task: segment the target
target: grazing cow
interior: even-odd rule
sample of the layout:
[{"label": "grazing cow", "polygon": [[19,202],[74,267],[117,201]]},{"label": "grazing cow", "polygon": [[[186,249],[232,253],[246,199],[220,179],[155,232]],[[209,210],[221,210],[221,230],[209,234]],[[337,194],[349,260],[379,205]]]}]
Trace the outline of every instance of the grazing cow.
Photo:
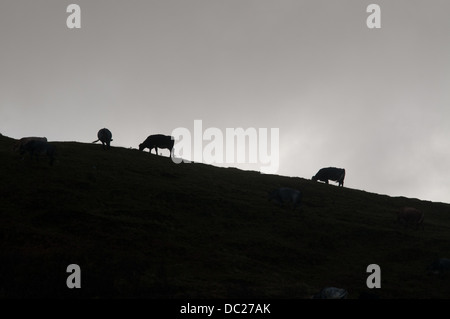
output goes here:
[{"label": "grazing cow", "polygon": [[21,148],[29,142],[34,140],[35,141],[40,141],[47,142],[47,138],[45,137],[24,137],[22,138],[14,144],[14,148],[13,148],[16,152],[21,150]]},{"label": "grazing cow", "polygon": [[34,156],[38,161],[40,155],[44,155],[48,156],[50,163],[50,165],[53,165],[56,150],[54,146],[46,141],[40,140],[31,140],[26,143],[20,146],[20,154],[22,155],[26,152],[30,154],[30,155],[31,160]]},{"label": "grazing cow", "polygon": [[332,287],[326,287],[322,289],[321,290],[321,291],[317,293],[312,296],[312,299],[347,299],[348,293],[347,289]]},{"label": "grazing cow", "polygon": [[450,259],[446,258],[441,258],[436,260],[427,267],[427,273],[430,274],[435,275],[442,276],[448,272],[450,271]]},{"label": "grazing cow", "polygon": [[106,128],[104,128],[99,130],[97,135],[98,137],[98,139],[97,140],[92,142],[93,143],[97,143],[95,142],[101,141],[102,145],[103,145],[103,149],[110,149],[110,142],[113,141],[112,137],[112,133]]},{"label": "grazing cow", "polygon": [[146,140],[142,143],[139,146],[139,150],[142,151],[146,148],[148,148],[150,153],[154,147],[157,155],[158,155],[158,147],[164,149],[169,149],[171,158],[173,154],[174,140],[173,136],[168,136],[160,134],[155,134],[157,135],[152,135],[148,136]]},{"label": "grazing cow", "polygon": [[291,202],[290,203],[292,204],[292,208],[294,211],[296,207],[301,208],[301,203],[302,195],[300,191],[298,190],[286,187],[282,187],[282,188],[275,189],[269,192],[268,195],[268,201],[273,200],[280,206],[281,206],[285,203]]},{"label": "grazing cow", "polygon": [[424,213],[421,211],[415,208],[411,207],[403,207],[397,211],[397,218],[396,223],[399,224],[404,224],[405,229],[409,226],[415,226],[415,229],[417,229],[421,226],[422,230],[424,228],[423,224],[424,218]]},{"label": "grazing cow", "polygon": [[315,176],[311,177],[313,181],[322,181],[326,183],[327,184],[329,184],[329,180],[334,181],[339,183],[339,186],[343,186],[344,184],[345,173],[345,169],[337,168],[333,167],[329,167],[327,168],[323,168],[318,171]]}]

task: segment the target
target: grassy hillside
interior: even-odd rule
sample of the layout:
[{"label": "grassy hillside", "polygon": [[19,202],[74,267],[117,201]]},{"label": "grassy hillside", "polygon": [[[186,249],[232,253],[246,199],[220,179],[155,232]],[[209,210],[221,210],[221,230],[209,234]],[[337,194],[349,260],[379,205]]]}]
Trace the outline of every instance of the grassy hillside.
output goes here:
[{"label": "grassy hillside", "polygon": [[[174,164],[169,158],[117,147],[105,152],[100,145],[71,142],[55,142],[59,157],[52,168],[44,157],[38,162],[20,156],[12,151],[13,139],[0,135],[0,172],[2,182],[0,188],[0,296],[4,298],[32,297],[85,298],[127,297],[158,298],[308,298],[326,285],[348,289],[349,298],[358,298],[360,292],[366,291],[367,265],[378,264],[381,268],[381,288],[375,292],[382,298],[450,298],[450,276],[439,278],[427,275],[424,269],[437,257],[450,257],[450,205],[400,197],[396,198],[306,180],[201,164]],[[297,188],[303,192],[303,211],[296,211],[279,207],[266,200],[268,190],[281,186]],[[395,226],[393,210],[404,205],[414,206],[425,211],[425,229],[418,231]],[[66,266],[77,263],[81,268],[81,289],[68,289]]]}]

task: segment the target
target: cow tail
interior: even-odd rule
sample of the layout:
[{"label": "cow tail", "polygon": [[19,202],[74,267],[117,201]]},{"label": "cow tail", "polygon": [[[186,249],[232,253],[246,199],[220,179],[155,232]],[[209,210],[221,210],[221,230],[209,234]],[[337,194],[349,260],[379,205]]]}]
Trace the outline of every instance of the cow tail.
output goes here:
[{"label": "cow tail", "polygon": [[96,140],[91,143],[95,143],[99,141],[99,139]]}]

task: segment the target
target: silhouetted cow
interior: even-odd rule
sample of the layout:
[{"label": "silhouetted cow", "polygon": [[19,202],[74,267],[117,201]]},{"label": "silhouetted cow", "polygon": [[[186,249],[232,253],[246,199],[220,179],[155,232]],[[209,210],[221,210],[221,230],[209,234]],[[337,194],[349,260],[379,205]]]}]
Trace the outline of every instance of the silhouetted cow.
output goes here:
[{"label": "silhouetted cow", "polygon": [[56,150],[54,146],[46,141],[40,140],[31,140],[26,143],[20,146],[20,154],[22,155],[26,152],[30,153],[30,157],[32,160],[34,156],[38,161],[40,155],[47,155],[49,159],[50,163],[50,165],[53,165]]},{"label": "silhouetted cow", "polygon": [[112,137],[112,133],[106,128],[104,128],[99,130],[97,135],[98,137],[98,139],[97,140],[92,142],[93,143],[97,143],[95,142],[101,141],[102,144],[104,149],[110,149],[110,142],[113,141]]},{"label": "silhouetted cow", "polygon": [[348,291],[347,290],[343,288],[331,287],[324,287],[321,291],[315,294],[310,298],[315,299],[347,299],[348,295]]},{"label": "silhouetted cow", "polygon": [[397,224],[404,224],[405,228],[409,226],[413,226],[417,229],[421,226],[422,230],[424,228],[423,224],[424,218],[424,213],[421,211],[415,208],[411,207],[403,207],[397,211]]},{"label": "silhouetted cow", "polygon": [[302,195],[300,191],[298,190],[286,187],[282,187],[282,188],[275,189],[269,192],[268,195],[268,200],[274,200],[277,204],[281,206],[285,203],[292,203],[292,209],[295,209],[296,207],[301,208],[301,203]]},{"label": "silhouetted cow", "polygon": [[48,142],[46,137],[24,137],[22,138],[14,144],[14,151],[20,151],[23,146],[32,140]]},{"label": "silhouetted cow", "polygon": [[148,136],[146,140],[142,143],[139,146],[139,150],[142,151],[146,148],[148,148],[150,153],[154,147],[156,153],[158,156],[158,148],[167,149],[169,149],[170,153],[170,157],[172,157],[172,153],[174,145],[174,139],[172,136],[168,136],[160,134],[155,134],[157,135],[152,135]]},{"label": "silhouetted cow", "polygon": [[322,181],[328,184],[329,180],[334,181],[339,183],[339,186],[343,186],[344,184],[345,173],[345,169],[332,167],[327,167],[329,168],[323,168],[318,171],[315,176],[311,177],[313,181]]}]

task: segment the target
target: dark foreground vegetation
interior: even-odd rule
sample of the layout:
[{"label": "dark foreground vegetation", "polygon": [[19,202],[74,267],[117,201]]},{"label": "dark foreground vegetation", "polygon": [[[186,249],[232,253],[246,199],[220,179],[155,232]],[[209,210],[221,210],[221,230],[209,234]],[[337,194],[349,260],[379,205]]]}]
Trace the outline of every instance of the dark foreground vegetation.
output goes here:
[{"label": "dark foreground vegetation", "polygon": [[[0,297],[5,298],[241,298],[261,298],[300,299],[309,298],[325,286],[345,288],[350,299],[357,299],[361,293],[372,292],[384,299],[427,298],[450,298],[450,274],[440,277],[426,274],[426,267],[437,258],[450,258],[450,205],[400,197],[395,198],[306,180],[201,164],[174,164],[169,158],[118,147],[105,150],[100,145],[71,142],[55,142],[57,157],[52,167],[44,156],[37,162],[12,151],[13,139],[0,135]],[[267,200],[267,191],[281,186],[296,188],[303,192],[302,211],[277,206]],[[424,230],[405,229],[395,225],[394,210],[402,206],[412,206],[425,211]],[[381,289],[368,290],[366,267],[374,263],[381,267]],[[68,289],[66,267],[77,263],[81,268],[81,289]]]}]

